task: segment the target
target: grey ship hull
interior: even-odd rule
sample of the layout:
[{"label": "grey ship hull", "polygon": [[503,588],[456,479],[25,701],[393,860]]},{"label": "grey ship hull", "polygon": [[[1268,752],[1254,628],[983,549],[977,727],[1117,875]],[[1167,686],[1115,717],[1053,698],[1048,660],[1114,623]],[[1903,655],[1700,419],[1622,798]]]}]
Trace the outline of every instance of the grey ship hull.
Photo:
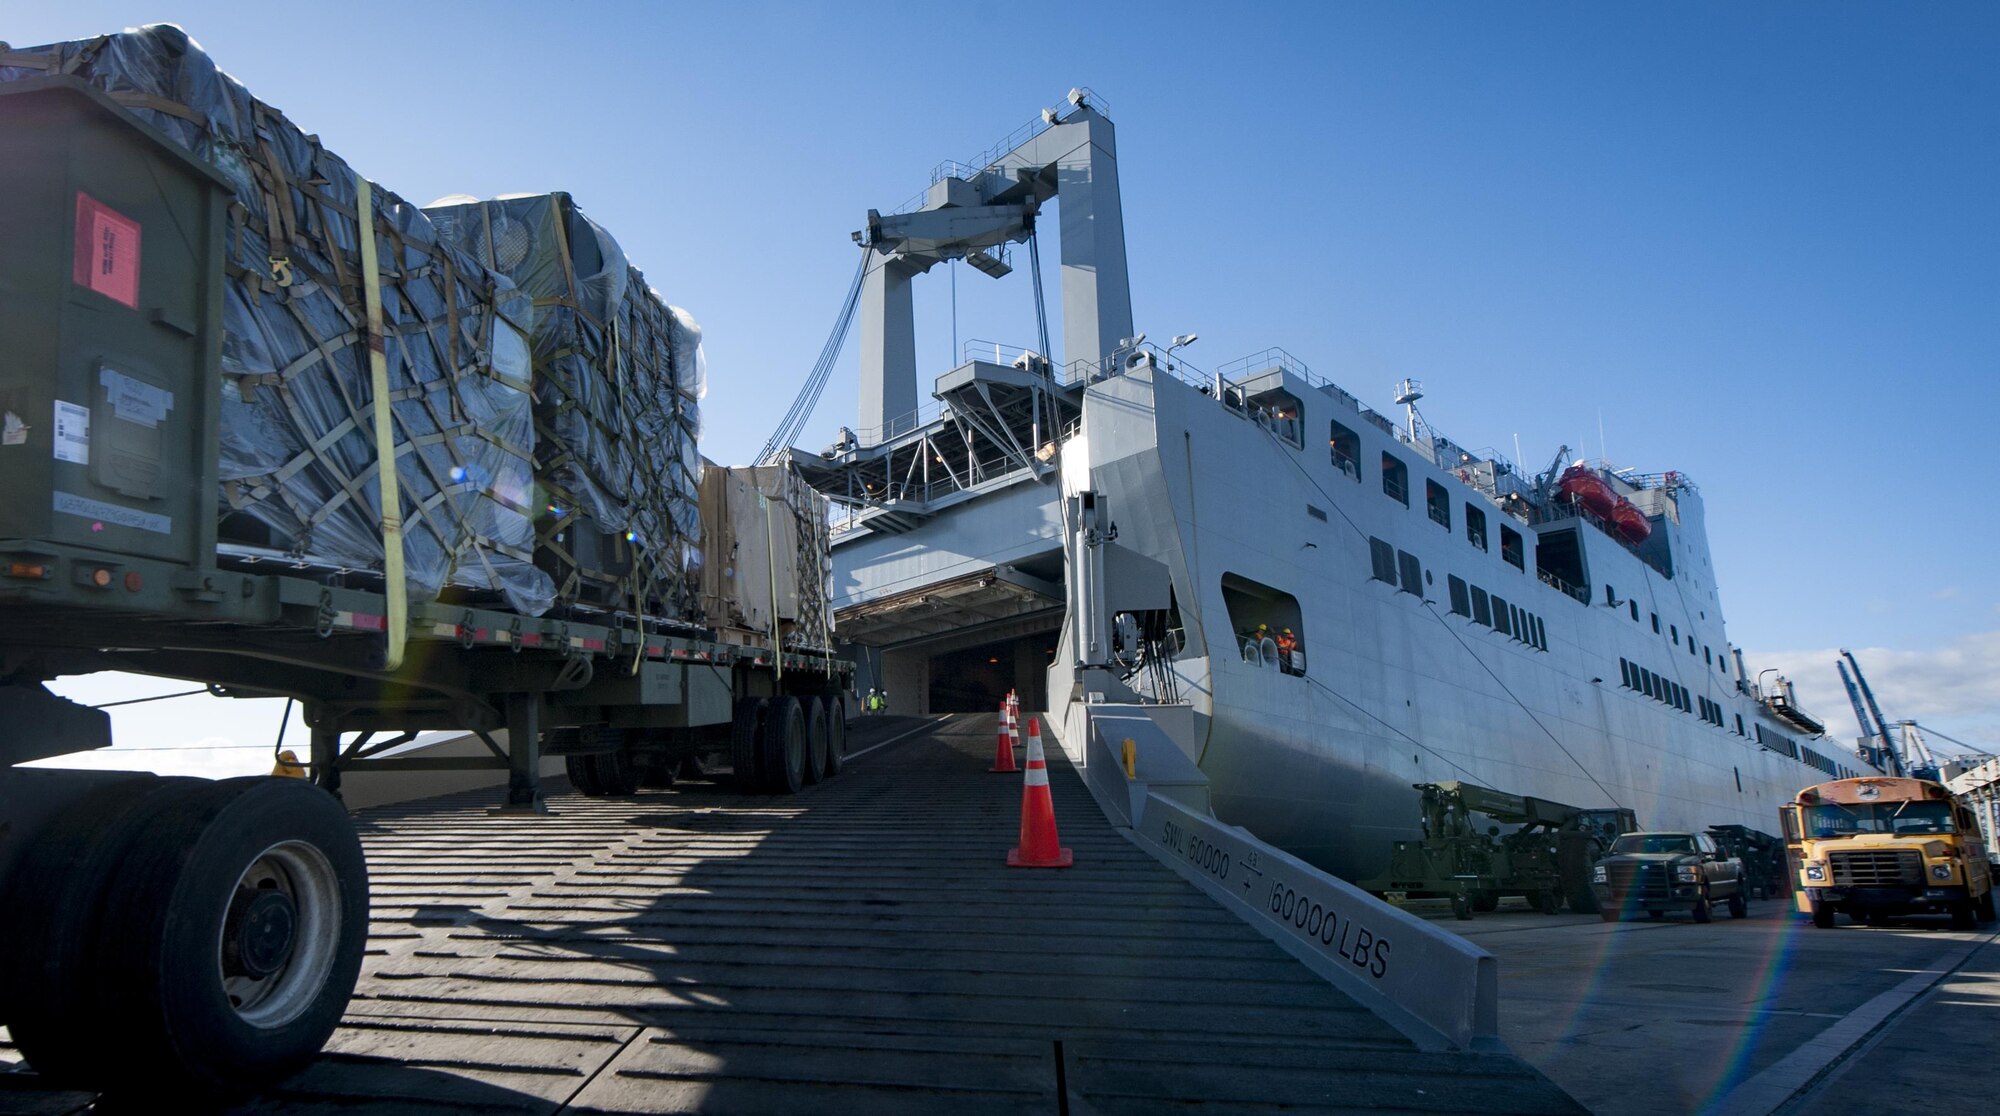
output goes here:
[{"label": "grey ship hull", "polygon": [[[1856,761],[1843,749],[1775,719],[1732,662],[1711,571],[1698,494],[1687,488],[1641,501],[1659,515],[1653,565],[1596,526],[1576,520],[1532,527],[1434,459],[1439,448],[1400,437],[1342,393],[1275,370],[1245,387],[1292,399],[1298,426],[1263,420],[1147,366],[1090,386],[1077,439],[1064,450],[1065,488],[1086,484],[1108,495],[1119,541],[1169,569],[1186,641],[1172,668],[1199,727],[1193,756],[1210,779],[1214,812],[1336,874],[1359,879],[1381,870],[1391,839],[1419,836],[1415,783],[1457,779],[1584,806],[1629,805],[1645,826],[1679,828],[1738,823],[1773,832],[1779,803]],[[1300,631],[1307,669],[1301,678],[1243,658],[1241,632],[1260,616]],[[1537,577],[1534,544],[1559,529],[1575,534],[1586,588],[1566,591]],[[1489,613],[1504,609],[1520,638],[1453,610],[1452,578],[1483,591]],[[1359,468],[1338,468],[1328,449],[1331,422],[1360,435]],[[1408,505],[1385,492],[1377,470],[1385,453],[1408,469]],[[1527,558],[1518,568],[1499,553],[1502,526],[1526,538]],[[1463,527],[1467,510],[1483,515],[1491,538],[1482,550]],[[1375,553],[1385,542],[1397,559],[1391,582],[1376,578]],[[1443,490],[1448,525],[1431,516],[1425,496]],[[1664,678],[1676,682],[1657,699],[1644,692]],[[1412,559],[1420,571],[1420,592],[1407,580]]]}]

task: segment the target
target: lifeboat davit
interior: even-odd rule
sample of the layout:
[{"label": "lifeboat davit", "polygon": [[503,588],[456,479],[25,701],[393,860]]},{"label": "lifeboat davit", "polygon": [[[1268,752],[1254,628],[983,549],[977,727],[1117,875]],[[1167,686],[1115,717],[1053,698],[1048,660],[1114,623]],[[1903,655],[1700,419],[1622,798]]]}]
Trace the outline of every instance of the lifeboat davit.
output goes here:
[{"label": "lifeboat davit", "polygon": [[1651,528],[1649,520],[1635,505],[1621,496],[1617,498],[1617,502],[1611,517],[1612,526],[1628,542],[1635,545],[1642,543],[1650,536]]},{"label": "lifeboat davit", "polygon": [[1560,477],[1557,487],[1558,495],[1580,505],[1601,518],[1611,518],[1621,500],[1604,480],[1588,467],[1579,464],[1568,468]]}]

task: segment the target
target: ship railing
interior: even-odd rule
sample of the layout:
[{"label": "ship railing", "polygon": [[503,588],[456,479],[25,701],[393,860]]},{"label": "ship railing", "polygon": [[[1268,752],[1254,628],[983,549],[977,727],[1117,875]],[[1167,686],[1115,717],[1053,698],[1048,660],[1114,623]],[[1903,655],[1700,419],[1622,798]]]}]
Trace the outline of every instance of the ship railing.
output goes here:
[{"label": "ship railing", "polygon": [[948,408],[940,401],[934,401],[927,406],[892,419],[880,426],[853,430],[857,448],[867,448],[880,445],[919,430],[942,417]]},{"label": "ship railing", "polygon": [[[1046,115],[1038,114],[1035,118],[1017,127],[969,161],[943,160],[932,168],[929,181],[931,185],[951,177],[970,182],[992,168],[1011,152],[1052,127],[1054,122]],[[1088,106],[1109,120],[1109,104],[1088,87],[1078,87],[1066,92],[1054,102],[1051,114],[1060,121],[1068,105],[1078,103]],[[892,211],[892,215],[915,212],[927,204],[929,192],[927,187]]]},{"label": "ship railing", "polygon": [[1385,474],[1383,481],[1383,490],[1385,494],[1407,505],[1409,499],[1407,486],[1402,482]]},{"label": "ship railing", "polygon": [[1070,382],[1071,368],[1056,366],[1049,355],[1033,347],[1009,344],[986,339],[975,338],[962,343],[960,355],[961,365],[979,361],[1005,366],[1044,371],[1058,385],[1066,386]]},{"label": "ship railing", "polygon": [[1537,568],[1537,575],[1540,581],[1587,605],[1591,602],[1588,587],[1574,585],[1545,569]]}]

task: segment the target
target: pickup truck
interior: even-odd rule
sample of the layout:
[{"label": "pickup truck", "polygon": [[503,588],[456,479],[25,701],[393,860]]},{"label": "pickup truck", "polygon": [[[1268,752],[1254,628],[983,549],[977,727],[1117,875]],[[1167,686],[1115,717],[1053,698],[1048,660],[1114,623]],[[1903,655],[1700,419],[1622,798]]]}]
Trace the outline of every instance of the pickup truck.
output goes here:
[{"label": "pickup truck", "polygon": [[1725,902],[1732,917],[1741,918],[1747,914],[1747,897],[1741,860],[1725,854],[1706,833],[1670,832],[1634,832],[1617,837],[1608,854],[1597,861],[1592,870],[1592,890],[1604,922],[1619,921],[1628,911],[1645,910],[1649,917],[1659,919],[1669,910],[1687,910],[1698,923],[1710,922],[1714,904]]}]

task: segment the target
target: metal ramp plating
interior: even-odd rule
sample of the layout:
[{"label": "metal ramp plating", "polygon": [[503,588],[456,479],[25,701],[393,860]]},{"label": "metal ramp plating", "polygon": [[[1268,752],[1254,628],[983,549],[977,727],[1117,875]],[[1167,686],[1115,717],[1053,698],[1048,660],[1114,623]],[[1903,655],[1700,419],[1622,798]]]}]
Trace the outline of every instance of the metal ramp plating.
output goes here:
[{"label": "metal ramp plating", "polygon": [[[557,796],[550,818],[488,818],[485,796],[465,795],[362,814],[375,886],[371,951],[358,996],[327,1054],[304,1074],[244,1111],[735,1112],[1155,1112],[1184,1105],[1240,1111],[1582,1112],[1544,1077],[1506,1053],[1426,1053],[1117,834],[1059,752],[1048,756],[1058,819],[1076,868],[1028,873],[1003,866],[1018,821],[1019,780],[989,776],[994,718],[964,715],[932,727],[893,717],[859,723],[855,752],[918,724],[917,734],[861,756],[840,778],[793,799],[744,799],[699,781],[626,801]],[[62,1096],[34,1091],[32,1074],[0,1074],[0,1108],[66,1112]]]}]

